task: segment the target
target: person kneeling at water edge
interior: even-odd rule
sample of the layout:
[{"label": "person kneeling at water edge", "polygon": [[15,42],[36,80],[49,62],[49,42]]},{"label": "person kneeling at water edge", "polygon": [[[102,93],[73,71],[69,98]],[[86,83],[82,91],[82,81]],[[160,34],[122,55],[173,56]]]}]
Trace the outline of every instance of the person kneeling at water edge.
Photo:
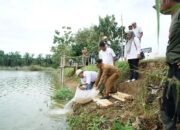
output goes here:
[{"label": "person kneeling at water edge", "polygon": [[97,87],[97,89],[100,89],[100,93],[104,92],[103,93],[103,95],[102,99],[108,99],[109,97],[109,93],[112,91],[113,87],[118,79],[120,75],[120,73],[117,67],[111,65],[105,64],[102,63],[102,59],[98,59],[96,62],[97,64],[98,69],[99,67],[99,71],[100,69],[98,77],[95,83],[95,87]]},{"label": "person kneeling at water edge", "polygon": [[[84,89],[88,90],[92,89],[93,86],[97,78],[97,74],[98,76],[97,72],[93,71],[84,71],[80,69],[79,68],[76,72],[76,74],[81,80],[81,84],[78,86],[82,89]],[[82,87],[85,86],[85,88]]]}]

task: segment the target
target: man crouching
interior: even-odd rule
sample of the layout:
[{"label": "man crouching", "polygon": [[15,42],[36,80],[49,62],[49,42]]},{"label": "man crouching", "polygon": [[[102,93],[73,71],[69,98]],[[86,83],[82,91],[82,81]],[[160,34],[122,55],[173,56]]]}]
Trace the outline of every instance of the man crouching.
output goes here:
[{"label": "man crouching", "polygon": [[120,73],[117,67],[111,65],[105,64],[102,63],[102,59],[99,59],[96,61],[97,65],[98,69],[99,67],[99,74],[97,79],[95,83],[95,87],[98,87],[96,88],[101,90],[99,91],[104,94],[103,95],[102,99],[108,99],[109,97],[109,93],[112,91],[113,87],[118,79],[120,75]]}]

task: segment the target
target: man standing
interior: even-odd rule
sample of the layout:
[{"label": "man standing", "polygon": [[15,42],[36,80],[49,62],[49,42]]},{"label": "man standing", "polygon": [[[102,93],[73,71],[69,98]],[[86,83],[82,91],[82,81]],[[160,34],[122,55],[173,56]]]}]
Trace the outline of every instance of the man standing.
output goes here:
[{"label": "man standing", "polygon": [[169,33],[169,39],[166,54],[166,60],[169,66],[168,76],[168,80],[165,84],[165,86],[163,92],[163,101],[161,105],[160,117],[161,117],[164,127],[165,130],[177,130],[176,126],[176,122],[179,121],[180,121],[180,0],[161,0],[161,6],[160,10],[165,14],[170,14],[172,17]]},{"label": "man standing", "polygon": [[82,51],[82,61],[83,65],[88,65],[88,55],[87,48],[85,46]]},{"label": "man standing", "polygon": [[106,46],[106,42],[105,41],[101,41],[99,45],[100,49],[101,49],[99,53],[99,59],[102,59],[102,61],[104,64],[115,65],[115,56],[116,56],[114,52],[111,48]]},{"label": "man standing", "polygon": [[85,85],[85,89],[88,90],[92,89],[93,86],[97,78],[97,74],[98,76],[97,72],[93,71],[84,71],[80,69],[79,68],[76,72],[76,75],[81,79],[81,83],[80,86]]},{"label": "man standing", "polygon": [[137,26],[136,22],[133,22],[132,24],[133,30],[135,34],[136,37],[139,38],[140,42],[141,41],[143,34],[143,32],[141,28]]},{"label": "man standing", "polygon": [[99,73],[98,77],[95,83],[95,87],[100,88],[98,89],[102,89],[103,90],[99,90],[103,92],[103,97],[101,98],[105,99],[109,98],[109,93],[112,91],[113,87],[118,79],[120,75],[120,73],[117,67],[111,65],[105,64],[103,64],[102,59],[99,59],[95,62],[97,62],[97,66],[99,69],[100,70]]}]

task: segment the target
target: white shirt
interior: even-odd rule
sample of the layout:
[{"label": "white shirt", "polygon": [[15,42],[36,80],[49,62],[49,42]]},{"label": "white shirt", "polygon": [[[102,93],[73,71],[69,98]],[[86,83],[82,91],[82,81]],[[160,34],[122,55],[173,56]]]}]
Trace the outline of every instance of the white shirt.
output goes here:
[{"label": "white shirt", "polygon": [[81,83],[84,84],[90,84],[91,82],[95,82],[97,78],[98,74],[97,72],[93,71],[84,71],[83,74],[84,78],[81,78]]},{"label": "white shirt", "polygon": [[140,27],[135,27],[137,28],[133,29],[133,31],[136,37],[139,38],[140,38],[141,34],[143,31]]},{"label": "white shirt", "polygon": [[105,51],[101,50],[100,49],[99,55],[99,59],[103,59],[102,60],[104,64],[108,64],[113,65],[113,61],[115,56],[116,56],[113,50],[109,47],[107,47]]},{"label": "white shirt", "polygon": [[132,42],[130,51],[128,54],[127,50],[128,52],[127,47],[128,49],[127,45],[128,47],[130,43],[128,41],[127,44],[125,46],[125,52],[124,57],[127,59],[137,59],[138,58],[138,54],[140,54],[141,48],[139,39],[136,37],[134,37],[134,42]]}]

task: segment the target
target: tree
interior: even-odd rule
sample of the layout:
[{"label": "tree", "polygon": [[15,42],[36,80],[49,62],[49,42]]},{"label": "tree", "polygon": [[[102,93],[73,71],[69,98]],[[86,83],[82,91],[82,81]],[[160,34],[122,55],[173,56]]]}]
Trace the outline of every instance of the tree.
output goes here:
[{"label": "tree", "polygon": [[63,32],[61,36],[61,33],[57,30],[55,30],[55,33],[53,41],[54,45],[53,47],[52,45],[51,51],[53,52],[53,56],[52,57],[53,61],[57,64],[59,64],[59,60],[61,56],[66,55],[68,55],[68,57],[71,53],[71,47],[74,42],[73,33],[72,35],[71,27],[67,27],[63,26],[62,28]]},{"label": "tree", "polygon": [[83,30],[79,30],[75,35],[75,43],[77,43],[72,46],[73,54],[75,56],[79,56],[83,53],[82,52],[83,47],[86,47],[88,51],[88,53],[97,52],[98,50],[99,37],[97,33],[95,31],[93,27],[89,27],[91,28],[84,28]]},{"label": "tree", "polygon": [[4,57],[4,51],[0,50],[0,65],[3,66],[4,64],[4,59],[5,55]]},{"label": "tree", "polygon": [[96,31],[99,36],[99,39],[100,41],[102,36],[107,36],[109,40],[110,40],[112,45],[110,46],[116,51],[118,51],[119,47],[119,46],[122,42],[122,39],[125,39],[121,37],[123,36],[124,33],[125,35],[125,27],[123,26],[119,27],[117,22],[115,21],[115,17],[114,15],[110,16],[106,15],[106,17],[102,18],[103,17],[99,17],[99,24],[98,26],[94,26],[95,31]]},{"label": "tree", "polygon": [[31,54],[27,52],[26,52],[23,57],[24,65],[28,65],[27,66],[32,64],[34,61],[34,57],[33,59],[34,55],[35,54]]}]

